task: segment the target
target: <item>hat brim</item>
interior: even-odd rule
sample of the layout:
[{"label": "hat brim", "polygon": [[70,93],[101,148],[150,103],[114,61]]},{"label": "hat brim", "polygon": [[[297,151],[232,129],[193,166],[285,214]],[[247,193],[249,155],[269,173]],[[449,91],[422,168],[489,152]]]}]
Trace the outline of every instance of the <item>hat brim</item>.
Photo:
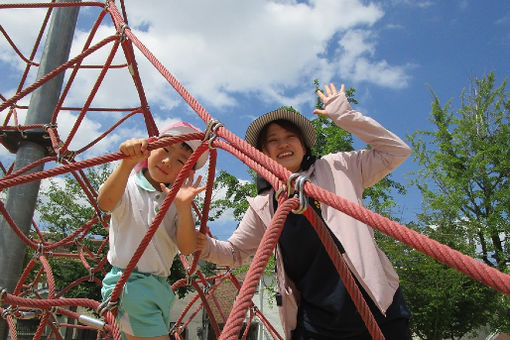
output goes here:
[{"label": "hat brim", "polygon": [[309,120],[300,114],[296,112],[284,109],[279,109],[265,114],[256,119],[251,123],[246,132],[245,139],[248,143],[255,147],[256,147],[259,136],[263,128],[268,124],[276,120],[286,120],[291,122],[297,126],[301,130],[302,136],[306,146],[310,149],[312,149],[316,141],[316,131],[310,120]]}]

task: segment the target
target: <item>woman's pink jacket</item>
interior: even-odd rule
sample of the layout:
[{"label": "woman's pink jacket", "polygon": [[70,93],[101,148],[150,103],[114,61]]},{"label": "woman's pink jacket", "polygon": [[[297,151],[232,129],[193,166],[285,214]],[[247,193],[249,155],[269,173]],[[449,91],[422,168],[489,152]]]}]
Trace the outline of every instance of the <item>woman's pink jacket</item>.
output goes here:
[{"label": "woman's pink jacket", "polygon": [[[404,161],[412,151],[399,137],[387,130],[374,120],[355,111],[351,108],[344,94],[338,94],[326,103],[325,108],[337,126],[351,133],[370,145],[370,149],[329,154],[318,159],[305,173],[314,184],[352,202],[363,205],[362,195],[365,188],[372,186],[387,175]],[[392,302],[394,294],[399,284],[398,277],[389,260],[376,244],[372,228],[341,212],[321,203],[321,212],[326,223],[345,248],[344,258],[352,272],[384,315]],[[235,267],[244,264],[256,252],[260,241],[274,214],[273,201],[274,190],[269,190],[253,198],[248,198],[250,206],[238,227],[230,238],[226,241],[208,238],[208,242],[201,255],[203,259],[217,264]],[[290,339],[290,331],[295,328],[299,295],[291,281],[286,277],[278,246],[276,252],[277,279],[279,290],[282,296],[282,304],[279,311],[286,339]]]}]

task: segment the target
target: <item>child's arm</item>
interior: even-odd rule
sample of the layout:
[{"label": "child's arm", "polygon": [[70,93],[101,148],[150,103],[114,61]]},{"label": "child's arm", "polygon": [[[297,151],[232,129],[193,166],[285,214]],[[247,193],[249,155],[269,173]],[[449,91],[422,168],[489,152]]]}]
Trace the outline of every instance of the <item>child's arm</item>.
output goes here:
[{"label": "child's arm", "polygon": [[[191,209],[192,200],[197,194],[205,190],[206,186],[198,187],[202,179],[200,175],[193,184],[193,174],[191,174],[181,187],[174,199],[175,206],[176,206],[178,222],[177,223],[177,229],[176,233],[177,245],[182,254],[188,255],[195,251],[196,245],[196,238],[195,225]],[[171,190],[161,183],[161,187],[164,192],[167,193]]]},{"label": "child's arm", "polygon": [[120,164],[116,167],[102,186],[99,191],[97,201],[99,208],[105,211],[111,211],[116,205],[122,196],[124,192],[130,173],[136,164],[150,155],[150,151],[147,150],[148,143],[146,139],[131,139],[124,142],[119,146],[119,150],[125,155],[130,156],[121,160]]}]

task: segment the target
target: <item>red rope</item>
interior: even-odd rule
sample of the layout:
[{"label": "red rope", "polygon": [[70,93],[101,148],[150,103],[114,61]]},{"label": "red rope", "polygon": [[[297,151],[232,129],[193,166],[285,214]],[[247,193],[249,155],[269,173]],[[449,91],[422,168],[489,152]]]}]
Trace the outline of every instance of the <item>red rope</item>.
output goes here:
[{"label": "red rope", "polygon": [[[138,39],[129,28],[124,2],[121,1],[121,15],[113,0],[108,0],[105,10],[100,12],[88,36],[81,53],[23,89],[31,66],[39,66],[34,60],[52,9],[56,7],[85,6],[105,7],[102,2],[60,2],[25,4],[0,4],[0,9],[15,8],[48,8],[30,56],[25,57],[1,25],[0,30],[16,54],[26,65],[14,96],[8,99],[1,95],[0,111],[9,109],[2,130],[47,129],[54,151],[61,159],[49,155],[13,173],[13,164],[7,170],[0,164],[6,174],[0,181],[0,190],[25,183],[71,172],[95,210],[96,215],[63,239],[56,242],[46,241],[34,222],[39,241],[23,234],[0,201],[0,211],[13,231],[24,243],[35,251],[37,256],[29,261],[21,276],[12,295],[4,294],[1,302],[14,306],[35,307],[45,310],[35,336],[39,339],[45,326],[49,325],[53,336],[60,338],[57,325],[53,325],[54,315],[48,311],[53,308],[65,315],[79,317],[59,306],[80,306],[97,309],[100,303],[86,299],[62,299],[65,293],[86,281],[100,282],[94,273],[103,272],[107,259],[101,254],[109,239],[104,240],[95,254],[80,243],[97,222],[107,225],[95,201],[97,194],[88,181],[83,169],[88,167],[118,160],[124,157],[120,152],[76,162],[72,157],[87,150],[129,118],[142,112],[149,137],[157,135],[158,131],[151,113],[140,76],[134,52],[135,46],[206,124],[213,119],[202,106]],[[191,302],[202,301],[184,325],[188,325],[203,304],[208,313],[217,336],[223,339],[238,337],[245,317],[249,308],[249,320],[256,316],[263,322],[275,338],[282,339],[260,311],[255,308],[251,300],[263,270],[276,244],[286,216],[290,210],[297,207],[297,199],[289,199],[281,203],[264,237],[242,285],[230,271],[207,279],[196,267],[200,254],[195,254],[191,266],[183,259],[188,275],[197,274],[198,280],[181,280],[172,285],[173,289],[189,284],[196,288],[197,294]],[[510,296],[510,276],[503,273],[397,223],[376,214],[307,182],[304,187],[306,194],[460,271],[505,294]],[[20,126],[16,109],[28,109],[16,102],[68,69],[72,70],[52,116],[52,123],[56,123],[58,114],[63,110],[79,110],[79,115],[64,144],[60,139],[57,127],[47,127],[41,124]],[[286,185],[290,172],[220,125],[214,132],[221,140],[210,141],[212,147],[218,147],[232,154],[264,177],[276,189]],[[139,107],[130,109],[94,108],[90,106],[107,72],[113,68],[122,68],[128,66],[140,101]],[[308,209],[304,213],[316,230],[373,337],[382,340],[382,335],[352,277],[324,225],[312,210]],[[123,118],[86,146],[75,152],[66,150],[88,111],[129,112]],[[112,301],[117,300],[121,288],[158,227],[165,213],[194,163],[208,147],[207,140],[192,156],[183,169],[141,243],[112,295]],[[78,278],[61,291],[56,293],[52,271],[47,258],[57,247],[71,247],[78,242],[77,253],[52,253],[56,257],[78,258],[90,273],[89,277]],[[207,301],[209,297],[215,302],[214,290],[228,278],[240,292],[221,335]],[[79,70],[84,68],[102,68],[83,107],[75,108],[62,106]],[[200,231],[209,233],[207,224],[217,159],[217,151],[211,148],[203,211],[194,207],[201,220]],[[118,33],[90,46],[107,12],[109,14]],[[114,41],[104,65],[82,65],[83,59]],[[117,339],[121,338],[114,312],[107,310],[102,314],[107,323],[104,331]],[[180,141],[205,138],[203,132],[175,138],[165,138],[150,144],[149,150]],[[35,288],[42,279],[47,279],[50,291],[48,299],[42,299]],[[51,169],[28,173],[44,164],[58,160],[64,165]],[[120,43],[127,64],[112,65]],[[16,338],[13,316],[8,315],[7,319],[12,339]],[[25,283],[37,264],[42,263],[31,283]],[[179,324],[192,307],[191,303],[179,318]],[[217,284],[210,286],[208,280],[217,279]],[[37,299],[21,298],[25,295],[34,295]],[[209,288],[205,294],[199,284]],[[174,333],[174,338],[180,338],[180,331]],[[12,118],[15,123],[11,126],[7,125]],[[94,267],[88,261],[97,261]],[[242,336],[246,338],[248,326]]]},{"label": "red rope", "polygon": [[369,332],[373,339],[384,339],[379,327],[374,318],[364,298],[343,258],[341,256],[326,226],[322,220],[312,208],[308,207],[303,214],[311,223],[318,235],[341,278],[346,288],[362,318]]},{"label": "red rope", "polygon": [[224,328],[220,338],[221,340],[228,339],[237,339],[246,313],[252,302],[252,298],[257,288],[261,276],[280,236],[285,221],[290,211],[298,207],[298,202],[297,198],[291,198],[279,205],[269,226],[263,236],[246,276]]}]

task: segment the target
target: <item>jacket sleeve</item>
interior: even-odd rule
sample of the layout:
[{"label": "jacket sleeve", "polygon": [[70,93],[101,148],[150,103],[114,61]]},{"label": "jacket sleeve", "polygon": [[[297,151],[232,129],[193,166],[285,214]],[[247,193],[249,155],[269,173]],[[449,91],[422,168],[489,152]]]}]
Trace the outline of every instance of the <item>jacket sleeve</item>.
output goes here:
[{"label": "jacket sleeve", "polygon": [[204,260],[221,265],[236,267],[240,266],[249,262],[250,256],[254,255],[264,234],[265,229],[262,221],[251,206],[245,214],[239,225],[230,238],[226,241],[209,238],[206,246],[200,255]]},{"label": "jacket sleeve", "polygon": [[349,132],[369,144],[371,148],[341,154],[353,161],[349,164],[354,164],[358,167],[361,174],[362,184],[364,188],[370,187],[383,178],[400,165],[403,161],[409,157],[411,150],[408,145],[397,136],[383,127],[383,126],[373,119],[362,114],[352,109],[344,93],[339,93],[325,103],[325,108],[329,115],[336,125]]}]

